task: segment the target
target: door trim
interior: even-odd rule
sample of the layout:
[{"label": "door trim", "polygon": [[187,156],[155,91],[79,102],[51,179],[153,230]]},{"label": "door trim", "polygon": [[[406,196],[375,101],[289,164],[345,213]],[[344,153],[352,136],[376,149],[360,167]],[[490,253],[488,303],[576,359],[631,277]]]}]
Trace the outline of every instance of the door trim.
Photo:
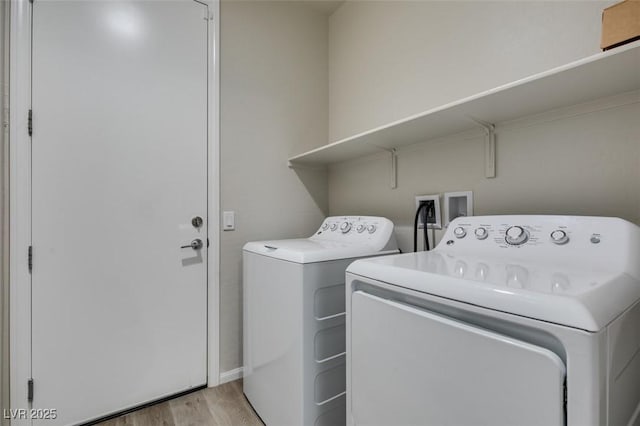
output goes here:
[{"label": "door trim", "polygon": [[208,42],[209,46],[208,53],[209,70],[208,75],[208,106],[209,110],[208,121],[208,197],[208,232],[210,243],[208,254],[208,304],[207,308],[208,334],[208,386],[213,387],[220,384],[219,346],[220,324],[219,270],[220,254],[220,131],[220,0],[198,0],[207,5],[209,10]]},{"label": "door trim", "polygon": [[[10,363],[10,408],[31,408],[27,396],[27,381],[31,376],[31,276],[28,269],[28,248],[31,243],[31,140],[27,130],[27,113],[31,105],[31,40],[32,6],[29,0],[11,1],[10,13],[10,70],[9,163],[10,167],[9,198],[9,247],[10,335],[9,339]],[[220,191],[219,104],[220,14],[219,0],[193,0],[208,6],[209,11],[208,44],[208,155],[207,163],[208,209],[208,236],[210,244],[208,252],[207,295],[207,333],[208,337],[207,384],[211,387],[220,384],[219,359],[219,197]],[[11,420],[14,426],[31,424],[29,420]]]},{"label": "door trim", "polygon": [[[10,328],[9,348],[10,354],[10,408],[29,408],[27,397],[27,381],[31,374],[31,279],[28,269],[27,251],[31,240],[31,142],[27,130],[27,113],[31,104],[31,8],[28,0],[19,0],[11,3],[10,18],[10,103],[9,158],[10,170],[9,245],[10,267],[9,286],[10,298],[9,302]],[[14,426],[31,423],[27,420],[11,420]]]}]

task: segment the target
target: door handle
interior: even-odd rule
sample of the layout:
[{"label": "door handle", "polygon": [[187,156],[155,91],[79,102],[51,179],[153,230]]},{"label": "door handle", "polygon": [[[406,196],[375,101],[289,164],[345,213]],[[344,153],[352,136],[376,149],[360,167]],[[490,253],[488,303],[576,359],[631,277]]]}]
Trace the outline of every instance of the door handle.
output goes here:
[{"label": "door handle", "polygon": [[203,245],[203,241],[200,239],[193,239],[190,244],[179,247],[182,248],[192,248],[193,250],[197,250],[202,249]]}]

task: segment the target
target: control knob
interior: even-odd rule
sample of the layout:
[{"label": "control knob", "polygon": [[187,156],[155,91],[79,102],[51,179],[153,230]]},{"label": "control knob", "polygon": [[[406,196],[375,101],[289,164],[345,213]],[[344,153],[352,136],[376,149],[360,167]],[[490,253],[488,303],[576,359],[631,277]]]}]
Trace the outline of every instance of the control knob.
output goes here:
[{"label": "control knob", "polygon": [[349,222],[344,222],[340,227],[341,232],[344,234],[348,233],[352,226]]},{"label": "control knob", "polygon": [[322,226],[322,230],[325,230],[329,228],[329,224],[328,223],[324,223]]},{"label": "control knob", "polygon": [[528,232],[524,228],[520,226],[511,226],[506,231],[505,240],[508,244],[513,245],[519,245],[524,244],[528,240],[529,236]]},{"label": "control knob", "polygon": [[480,227],[475,230],[475,235],[477,239],[482,240],[486,239],[488,237],[488,233],[487,229],[483,227]]},{"label": "control knob", "polygon": [[570,240],[566,232],[562,230],[554,230],[550,235],[551,240],[554,244],[561,245],[566,243]]},{"label": "control knob", "polygon": [[453,232],[457,239],[458,238],[464,238],[466,235],[466,230],[462,227],[456,227]]},{"label": "control knob", "polygon": [[333,223],[330,228],[332,230],[330,231],[335,231],[337,229],[338,225],[335,223]]},{"label": "control knob", "polygon": [[372,224],[367,227],[367,231],[371,234],[373,234],[377,229],[376,225],[374,224]]},{"label": "control knob", "polygon": [[362,224],[361,224],[357,226],[356,231],[359,233],[363,233],[366,228],[366,226]]}]

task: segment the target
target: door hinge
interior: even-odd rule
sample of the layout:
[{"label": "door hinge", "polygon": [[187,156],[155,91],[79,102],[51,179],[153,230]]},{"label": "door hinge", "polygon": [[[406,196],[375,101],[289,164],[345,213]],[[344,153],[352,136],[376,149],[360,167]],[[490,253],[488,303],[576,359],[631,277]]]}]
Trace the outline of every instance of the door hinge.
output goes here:
[{"label": "door hinge", "polygon": [[28,268],[29,272],[31,272],[33,268],[33,251],[32,246],[29,246],[28,249]]},{"label": "door hinge", "polygon": [[28,402],[32,402],[33,401],[34,393],[34,380],[31,378],[30,377],[27,384]]},{"label": "door hinge", "polygon": [[28,135],[31,136],[32,136],[33,132],[33,128],[32,111],[33,110],[29,109],[28,114]]}]

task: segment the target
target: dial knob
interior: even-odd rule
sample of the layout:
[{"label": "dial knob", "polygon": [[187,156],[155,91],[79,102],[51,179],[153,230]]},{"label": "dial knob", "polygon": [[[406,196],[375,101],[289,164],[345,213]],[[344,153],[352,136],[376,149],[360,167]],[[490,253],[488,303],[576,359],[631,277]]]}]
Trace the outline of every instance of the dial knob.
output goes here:
[{"label": "dial knob", "polygon": [[371,234],[373,234],[377,229],[376,225],[374,224],[372,224],[367,227],[367,231]]},{"label": "dial knob", "polygon": [[466,230],[462,227],[456,227],[454,230],[454,235],[458,238],[462,238],[466,236]]},{"label": "dial knob", "polygon": [[562,230],[555,230],[550,234],[551,240],[554,243],[560,245],[567,243],[569,240],[569,238],[566,232]]},{"label": "dial knob", "polygon": [[520,226],[512,226],[507,229],[505,237],[506,242],[511,245],[520,245],[524,243],[528,240],[529,236],[528,232]]},{"label": "dial knob", "polygon": [[322,226],[322,230],[325,230],[329,228],[329,224],[328,223],[324,223]]},{"label": "dial knob", "polygon": [[363,233],[366,228],[366,226],[362,224],[361,224],[357,226],[356,231],[359,233]]},{"label": "dial knob", "polygon": [[337,229],[338,225],[335,223],[333,223],[330,228],[332,230],[330,231],[335,231]]},{"label": "dial knob", "polygon": [[488,237],[488,233],[487,229],[483,227],[480,227],[475,230],[475,235],[477,239],[482,240],[486,239]]},{"label": "dial knob", "polygon": [[343,234],[348,233],[352,226],[349,222],[344,222],[340,227],[340,229]]}]

